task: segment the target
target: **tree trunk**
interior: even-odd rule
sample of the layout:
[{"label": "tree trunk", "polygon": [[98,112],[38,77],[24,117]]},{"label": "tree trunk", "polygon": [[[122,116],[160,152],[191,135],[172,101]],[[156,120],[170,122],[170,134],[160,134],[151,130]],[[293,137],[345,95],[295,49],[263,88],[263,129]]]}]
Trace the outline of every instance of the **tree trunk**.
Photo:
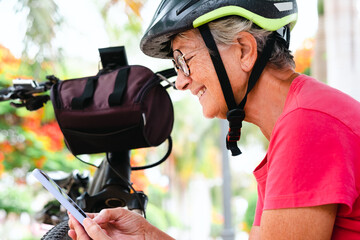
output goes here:
[{"label": "tree trunk", "polygon": [[327,58],[328,63],[327,66],[328,81],[329,85],[333,86],[350,95],[360,101],[360,81],[358,81],[360,73],[360,27],[359,29],[360,19],[359,14],[360,0],[348,0],[344,1],[332,0],[325,0],[325,10]]},{"label": "tree trunk", "polygon": [[325,83],[327,82],[327,67],[326,44],[325,24],[324,9],[324,0],[318,0],[318,28],[315,41],[314,51],[314,55],[312,63],[311,71],[311,75],[318,80],[319,80]]}]

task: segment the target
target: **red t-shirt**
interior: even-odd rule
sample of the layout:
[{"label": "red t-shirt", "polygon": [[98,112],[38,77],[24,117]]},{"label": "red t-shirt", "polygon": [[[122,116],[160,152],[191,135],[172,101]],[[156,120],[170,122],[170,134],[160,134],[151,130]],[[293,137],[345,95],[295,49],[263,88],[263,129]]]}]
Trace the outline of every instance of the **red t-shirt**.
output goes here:
[{"label": "red t-shirt", "polygon": [[301,75],[294,80],[289,91],[283,112],[274,127],[266,157],[254,171],[258,184],[258,201],[254,224],[259,227],[263,210],[315,206],[335,203],[339,204],[332,239],[360,239],[360,126],[360,103],[347,95],[307,76]]}]

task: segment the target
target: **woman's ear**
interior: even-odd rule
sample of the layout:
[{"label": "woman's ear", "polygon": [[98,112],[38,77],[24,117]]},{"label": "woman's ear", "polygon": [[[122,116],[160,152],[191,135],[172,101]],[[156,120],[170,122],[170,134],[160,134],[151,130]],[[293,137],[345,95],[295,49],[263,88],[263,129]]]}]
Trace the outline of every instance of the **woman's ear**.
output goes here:
[{"label": "woman's ear", "polygon": [[246,72],[250,72],[252,69],[256,61],[257,57],[257,44],[256,40],[253,35],[247,32],[239,32],[237,36],[237,41],[239,53],[239,56],[238,56],[242,70]]}]

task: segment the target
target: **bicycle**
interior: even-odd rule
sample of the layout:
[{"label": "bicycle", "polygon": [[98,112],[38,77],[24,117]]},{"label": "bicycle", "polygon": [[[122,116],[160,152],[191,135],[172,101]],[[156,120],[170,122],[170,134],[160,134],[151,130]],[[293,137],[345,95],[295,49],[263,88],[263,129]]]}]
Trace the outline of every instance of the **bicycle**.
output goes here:
[{"label": "bicycle", "polygon": [[[51,176],[60,187],[64,188],[69,196],[86,212],[98,212],[105,208],[126,207],[130,210],[138,212],[146,218],[146,206],[149,199],[143,191],[134,189],[130,180],[131,172],[133,171],[146,169],[154,167],[164,162],[170,155],[172,148],[172,141],[170,135],[168,138],[168,149],[164,157],[157,162],[146,166],[134,167],[130,165],[130,153],[131,149],[115,152],[108,152],[99,166],[92,165],[97,168],[92,178],[87,174],[81,174],[76,170],[66,176]],[[9,103],[15,108],[24,107],[30,111],[35,111],[41,108],[50,98],[48,94],[42,94],[49,91],[59,80],[54,76],[47,76],[45,82],[39,83],[34,80],[15,79],[12,86],[0,90],[0,101],[20,100],[20,103]],[[41,238],[44,240],[50,239],[61,240],[70,239],[67,234],[69,229],[67,221],[68,219],[66,211],[60,211],[60,204],[55,201],[50,201],[38,215],[37,219],[41,220],[44,223],[56,225]],[[159,77],[169,83],[168,78],[175,76],[176,72],[172,69],[168,69],[157,73]],[[114,65],[113,58],[109,57],[110,63]],[[172,83],[165,87],[173,86]],[[119,67],[116,63],[113,67]],[[108,50],[105,54],[109,54]]]}]

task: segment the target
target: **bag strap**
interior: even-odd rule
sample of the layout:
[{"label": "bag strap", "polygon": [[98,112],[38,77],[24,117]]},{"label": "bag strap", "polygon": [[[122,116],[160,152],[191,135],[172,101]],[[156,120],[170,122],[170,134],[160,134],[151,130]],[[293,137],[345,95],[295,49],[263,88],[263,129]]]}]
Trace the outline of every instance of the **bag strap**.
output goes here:
[{"label": "bag strap", "polygon": [[[102,72],[100,71],[96,76],[88,78],[83,92],[81,96],[79,97],[74,97],[72,100],[71,105],[72,109],[80,110],[85,108],[93,98],[97,83],[98,79],[100,76]],[[131,68],[125,68],[119,70],[115,80],[114,90],[112,94],[111,93],[108,99],[109,106],[114,106],[121,105],[122,99],[126,89],[129,70]]]},{"label": "bag strap", "polygon": [[117,106],[121,105],[123,96],[125,92],[127,84],[128,76],[130,68],[124,68],[119,70],[117,75],[116,77],[114,89],[114,90],[112,94],[111,93],[108,99],[109,106]]},{"label": "bag strap", "polygon": [[88,78],[86,83],[85,88],[81,96],[79,97],[74,97],[72,100],[71,105],[72,109],[80,110],[85,108],[85,107],[93,97],[95,90],[97,81],[98,81],[99,76],[97,75],[98,76],[90,77]]}]

